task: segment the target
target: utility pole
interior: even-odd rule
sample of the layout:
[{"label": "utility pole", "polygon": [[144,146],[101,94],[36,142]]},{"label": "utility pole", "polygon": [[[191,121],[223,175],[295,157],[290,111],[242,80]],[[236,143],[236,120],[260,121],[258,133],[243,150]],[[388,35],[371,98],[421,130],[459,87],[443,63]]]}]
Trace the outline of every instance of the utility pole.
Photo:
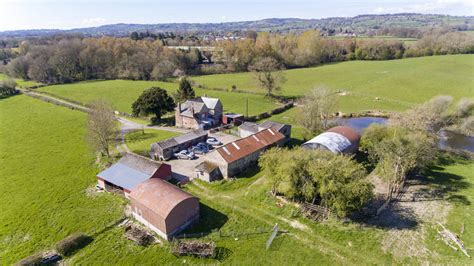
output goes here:
[{"label": "utility pole", "polygon": [[248,98],[247,96],[246,103],[246,117],[248,117],[248,113],[249,103]]}]

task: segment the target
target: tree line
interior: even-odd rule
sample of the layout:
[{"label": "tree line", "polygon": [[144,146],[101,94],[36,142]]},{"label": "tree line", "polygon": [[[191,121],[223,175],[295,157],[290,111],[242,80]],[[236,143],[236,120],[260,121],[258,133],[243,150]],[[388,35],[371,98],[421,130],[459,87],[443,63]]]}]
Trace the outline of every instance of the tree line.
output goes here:
[{"label": "tree line", "polygon": [[99,38],[76,38],[54,39],[44,43],[38,41],[33,44],[22,42],[18,49],[19,55],[7,64],[7,72],[13,77],[33,80],[44,83],[64,83],[92,79],[115,79],[162,80],[188,74],[206,74],[249,71],[258,68],[262,60],[275,62],[279,69],[312,66],[332,62],[351,60],[386,60],[420,56],[467,53],[474,53],[474,36],[459,32],[427,32],[417,43],[408,45],[401,41],[395,40],[363,38],[347,38],[339,39],[323,37],[317,30],[310,30],[299,34],[280,34],[263,32],[248,36],[244,39],[217,42],[214,52],[201,52],[197,49],[182,50],[178,49],[170,49],[164,45],[162,40],[150,38],[139,39],[105,37]]}]

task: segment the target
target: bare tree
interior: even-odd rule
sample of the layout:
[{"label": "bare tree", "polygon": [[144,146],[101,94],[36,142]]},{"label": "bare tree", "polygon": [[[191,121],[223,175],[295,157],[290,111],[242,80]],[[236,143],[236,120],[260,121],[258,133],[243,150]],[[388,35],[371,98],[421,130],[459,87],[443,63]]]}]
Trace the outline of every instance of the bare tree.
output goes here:
[{"label": "bare tree", "polygon": [[272,57],[263,57],[261,58],[257,58],[254,62],[249,68],[254,74],[255,78],[258,82],[258,86],[265,90],[267,96],[274,96],[274,92],[281,90],[281,84],[287,81],[282,71],[283,67],[277,60]]},{"label": "bare tree", "polygon": [[312,136],[316,134],[321,132],[329,127],[329,119],[331,114],[335,112],[337,107],[338,101],[337,95],[335,93],[324,87],[319,87],[312,90],[307,94],[306,94],[302,100],[302,106],[300,110],[300,114],[298,116],[298,123],[305,129],[308,136]]},{"label": "bare tree", "polygon": [[113,112],[113,108],[106,102],[102,100],[99,100],[92,103],[91,105],[87,123],[87,138],[92,148],[96,151],[106,155],[110,158],[110,147],[114,142],[117,131],[117,122]]}]

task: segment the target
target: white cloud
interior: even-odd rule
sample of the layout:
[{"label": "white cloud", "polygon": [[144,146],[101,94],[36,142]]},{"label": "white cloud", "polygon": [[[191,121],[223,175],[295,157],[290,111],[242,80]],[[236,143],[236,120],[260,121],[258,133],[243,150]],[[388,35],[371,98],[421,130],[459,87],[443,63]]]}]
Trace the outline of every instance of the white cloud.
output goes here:
[{"label": "white cloud", "polygon": [[437,0],[435,1],[429,1],[418,3],[403,5],[396,6],[392,6],[378,7],[373,10],[374,13],[382,14],[383,13],[406,13],[404,12],[413,13],[448,13],[449,10],[453,8],[461,8],[459,7],[470,9],[472,15],[474,12],[474,0]]},{"label": "white cloud", "polygon": [[82,20],[82,25],[87,26],[96,26],[104,24],[107,20],[104,18],[90,18]]}]

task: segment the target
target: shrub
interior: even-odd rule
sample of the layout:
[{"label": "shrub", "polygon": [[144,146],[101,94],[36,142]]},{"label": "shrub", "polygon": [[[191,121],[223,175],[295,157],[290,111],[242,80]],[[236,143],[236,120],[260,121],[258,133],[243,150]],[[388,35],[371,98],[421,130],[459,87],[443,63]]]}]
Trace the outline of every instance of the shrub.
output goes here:
[{"label": "shrub", "polygon": [[61,255],[66,256],[70,256],[76,251],[86,246],[91,242],[92,242],[92,238],[89,236],[85,234],[81,233],[76,233],[67,237],[56,244],[56,249]]}]

